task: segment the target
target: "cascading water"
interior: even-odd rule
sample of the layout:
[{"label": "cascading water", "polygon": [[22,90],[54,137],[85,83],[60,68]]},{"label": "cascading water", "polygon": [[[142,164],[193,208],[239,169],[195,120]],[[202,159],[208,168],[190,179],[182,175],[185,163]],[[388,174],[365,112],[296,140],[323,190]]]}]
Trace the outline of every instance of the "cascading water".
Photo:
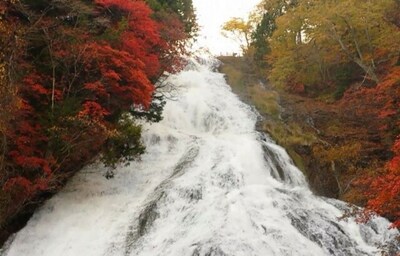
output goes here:
[{"label": "cascading water", "polygon": [[339,201],[314,196],[310,191],[303,175],[293,164],[286,152],[266,136],[255,131],[257,115],[251,108],[238,100],[224,80],[223,75],[212,71],[215,59],[193,60],[185,71],[170,77],[169,82],[180,88],[177,100],[168,102],[162,122],[144,126],[144,141],[148,150],[140,162],[134,162],[128,167],[119,168],[114,179],[108,181],[103,177],[104,169],[100,167],[89,167],[77,174],[64,190],[47,202],[32,218],[26,227],[11,239],[0,254],[5,256],[122,255],[158,256],[208,256],[337,255],[380,255],[379,245],[391,243],[391,254],[400,248],[392,243],[399,234],[394,230],[388,230],[389,223],[384,219],[376,218],[367,224],[359,225],[352,220],[342,221],[337,220],[348,206]]}]

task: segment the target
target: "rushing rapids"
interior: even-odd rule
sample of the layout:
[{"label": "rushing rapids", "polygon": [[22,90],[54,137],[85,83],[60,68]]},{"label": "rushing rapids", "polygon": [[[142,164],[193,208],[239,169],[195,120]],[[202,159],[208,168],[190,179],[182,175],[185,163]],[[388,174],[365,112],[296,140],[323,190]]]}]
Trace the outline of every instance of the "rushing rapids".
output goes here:
[{"label": "rushing rapids", "polygon": [[131,163],[129,167],[120,167],[112,180],[106,180],[103,176],[105,170],[98,166],[88,167],[75,176],[62,192],[55,196],[36,212],[26,227],[9,240],[0,253],[3,256],[124,255],[155,256],[227,256],[317,255],[378,255],[385,249],[394,255],[399,248],[393,241],[399,235],[397,231],[388,229],[389,224],[385,219],[376,218],[366,224],[356,224],[354,220],[339,220],[347,206],[340,201],[317,197],[311,193],[303,175],[293,164],[287,153],[267,136],[255,131],[257,113],[243,103],[231,92],[222,75],[213,71],[217,61],[210,58],[193,60],[184,71],[169,78],[169,83],[179,88],[176,100],[167,103],[164,114],[164,120],[156,124],[144,124],[144,141],[147,147],[147,152],[140,161]]}]

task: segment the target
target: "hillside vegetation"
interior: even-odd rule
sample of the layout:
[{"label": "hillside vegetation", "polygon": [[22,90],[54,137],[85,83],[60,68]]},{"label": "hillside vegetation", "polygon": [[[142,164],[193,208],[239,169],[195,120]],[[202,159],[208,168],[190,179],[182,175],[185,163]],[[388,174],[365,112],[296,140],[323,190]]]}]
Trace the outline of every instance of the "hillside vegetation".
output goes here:
[{"label": "hillside vegetation", "polygon": [[166,74],[176,72],[182,67],[183,61],[180,57],[185,51],[187,41],[195,35],[197,28],[191,0],[151,0],[147,1],[135,0],[36,0],[1,0],[0,5],[0,207],[0,245],[11,232],[21,227],[32,212],[44,199],[61,188],[67,179],[83,166],[98,157],[110,170],[105,177],[112,177],[112,169],[141,155],[145,149],[141,142],[141,128],[137,120],[159,121],[164,103],[162,80]]},{"label": "hillside vegetation", "polygon": [[[373,0],[369,1],[353,0],[335,1],[309,0],[264,0],[247,20],[234,18],[223,26],[225,33],[242,36],[244,59],[220,58],[225,64],[222,70],[227,73],[231,83],[239,77],[245,82],[235,87],[269,118],[263,126],[278,142],[288,148],[289,152],[306,174],[313,188],[318,194],[337,198],[366,207],[365,211],[357,215],[363,220],[376,213],[389,218],[396,227],[400,226],[400,60],[400,2],[393,0]],[[259,86],[259,78],[267,81],[265,86]]]}]

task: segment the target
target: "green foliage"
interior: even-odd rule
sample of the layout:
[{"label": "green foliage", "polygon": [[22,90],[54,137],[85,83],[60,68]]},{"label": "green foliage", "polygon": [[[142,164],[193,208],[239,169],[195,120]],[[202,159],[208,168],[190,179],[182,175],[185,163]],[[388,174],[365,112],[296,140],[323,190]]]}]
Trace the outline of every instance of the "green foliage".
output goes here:
[{"label": "green foliage", "polygon": [[138,109],[132,108],[130,112],[133,116],[137,118],[141,118],[151,122],[160,122],[162,119],[162,112],[166,103],[164,96],[160,95],[154,95],[153,97],[153,101],[152,101],[148,110]]},{"label": "green foliage", "polygon": [[335,76],[336,91],[334,93],[334,97],[337,101],[343,97],[344,93],[348,88],[353,80],[353,72],[355,72],[355,71],[352,65],[346,65],[344,66],[340,66],[336,69]]},{"label": "green foliage", "polygon": [[288,10],[294,7],[297,3],[297,1],[289,1],[277,0],[275,1],[262,1],[258,7],[258,12],[262,12],[262,17],[256,26],[256,27],[251,36],[252,38],[252,45],[255,49],[254,58],[258,65],[265,68],[267,67],[266,56],[271,51],[270,46],[270,41],[274,31],[277,30],[276,19],[282,15]]},{"label": "green foliage", "polygon": [[101,160],[105,165],[114,168],[119,164],[129,164],[129,160],[130,161],[137,159],[140,155],[144,153],[145,149],[141,141],[141,126],[134,123],[133,118],[130,114],[124,113],[121,117],[118,123],[114,132],[108,139],[105,144],[103,148]]},{"label": "green foliage", "polygon": [[153,11],[157,12],[163,9],[163,5],[162,5],[161,1],[155,0],[146,0],[146,2],[150,7]]},{"label": "green foliage", "polygon": [[109,42],[111,42],[118,43],[123,33],[129,28],[128,19],[124,17],[122,17],[120,21],[118,23],[116,27],[107,27],[105,31],[97,38],[100,40],[105,40]]},{"label": "green foliage", "polygon": [[254,59],[257,63],[263,67],[266,67],[265,57],[270,51],[269,40],[276,28],[276,24],[275,22],[276,16],[268,12],[263,15],[261,22],[257,26],[255,30],[251,35],[253,40],[251,45],[255,48]]},{"label": "green foliage", "polygon": [[196,19],[195,11],[193,5],[192,0],[145,0],[149,5],[156,13],[161,12],[171,12],[177,15],[182,23],[184,24],[185,32],[192,37],[196,36],[199,28]]}]

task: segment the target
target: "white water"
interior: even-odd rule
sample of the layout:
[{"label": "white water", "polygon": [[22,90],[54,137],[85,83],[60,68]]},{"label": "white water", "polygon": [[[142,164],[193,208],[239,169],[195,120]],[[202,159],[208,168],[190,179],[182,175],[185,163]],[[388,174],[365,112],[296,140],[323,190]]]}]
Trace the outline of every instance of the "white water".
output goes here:
[{"label": "white water", "polygon": [[352,221],[338,221],[346,204],[339,201],[320,198],[311,193],[302,174],[292,163],[285,151],[265,136],[255,131],[256,113],[232,94],[222,75],[211,71],[214,60],[210,59],[200,64],[194,61],[187,70],[170,78],[170,82],[180,87],[178,100],[167,103],[162,123],[145,125],[144,141],[147,146],[147,152],[140,162],[134,162],[128,167],[119,168],[114,179],[106,180],[103,176],[105,170],[100,167],[88,167],[73,178],[64,190],[52,198],[35,214],[26,227],[11,240],[0,255],[12,256],[117,255],[163,256],[264,256],[281,255],[305,256],[340,255],[380,255],[378,245],[393,241],[398,232],[387,229],[389,223],[385,219],[378,218],[366,225],[359,225]]}]

